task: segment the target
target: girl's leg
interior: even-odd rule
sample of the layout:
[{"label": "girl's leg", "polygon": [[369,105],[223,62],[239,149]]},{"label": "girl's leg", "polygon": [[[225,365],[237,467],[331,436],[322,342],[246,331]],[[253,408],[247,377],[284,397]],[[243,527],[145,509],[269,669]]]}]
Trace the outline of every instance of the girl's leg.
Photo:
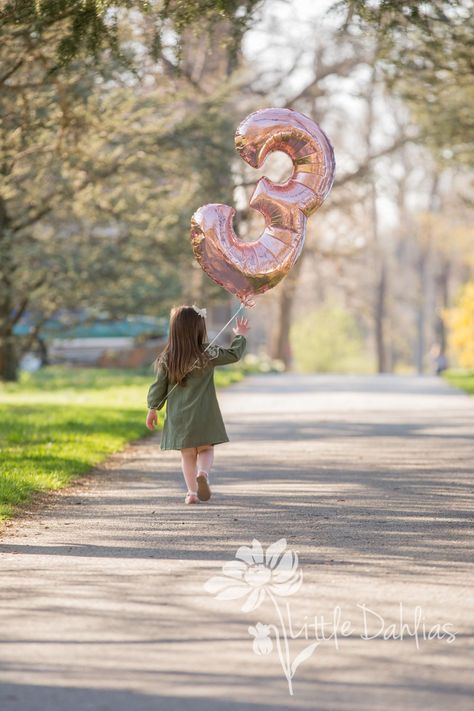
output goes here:
[{"label": "girl's leg", "polygon": [[214,459],[214,445],[209,445],[204,447],[197,447],[197,469],[199,473],[203,471],[209,475]]},{"label": "girl's leg", "polygon": [[197,452],[196,448],[186,448],[181,450],[181,457],[182,469],[188,492],[197,493],[196,473],[197,474],[196,468]]},{"label": "girl's leg", "polygon": [[211,467],[213,463],[214,453],[214,449],[213,445],[202,446],[197,448],[197,480],[198,492],[197,490],[198,498],[202,501],[208,501],[211,496],[211,491],[209,485],[209,475]]}]

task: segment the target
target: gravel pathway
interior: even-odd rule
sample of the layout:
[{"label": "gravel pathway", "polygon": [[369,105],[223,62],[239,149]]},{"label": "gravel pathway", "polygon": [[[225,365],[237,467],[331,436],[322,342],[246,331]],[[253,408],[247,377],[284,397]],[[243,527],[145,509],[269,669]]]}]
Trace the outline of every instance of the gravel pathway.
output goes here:
[{"label": "gravel pathway", "polygon": [[[160,709],[187,711],[311,709],[334,711],[472,710],[472,646],[474,619],[472,559],[474,440],[474,401],[435,378],[282,375],[253,376],[219,394],[231,442],[217,447],[212,501],[186,508],[177,453],[159,451],[157,436],[134,444],[68,490],[48,497],[44,505],[4,528],[0,540],[0,708],[4,711],[145,711]],[[280,554],[270,559],[266,570],[258,566],[258,543],[253,548],[257,564],[245,570],[239,599],[218,600],[203,587],[242,546],[251,546],[254,538],[265,548],[283,538],[298,555],[303,584],[286,596]],[[242,610],[257,582],[267,578],[265,598],[256,609]],[[288,669],[302,649],[313,650],[288,681]]]}]

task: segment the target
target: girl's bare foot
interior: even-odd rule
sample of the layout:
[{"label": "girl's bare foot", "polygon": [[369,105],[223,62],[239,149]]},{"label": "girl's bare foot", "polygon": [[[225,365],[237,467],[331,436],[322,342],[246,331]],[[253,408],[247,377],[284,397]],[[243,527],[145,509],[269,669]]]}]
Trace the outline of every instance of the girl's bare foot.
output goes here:
[{"label": "girl's bare foot", "polygon": [[198,497],[201,501],[208,501],[211,496],[211,491],[209,485],[208,476],[207,472],[199,471],[196,478],[198,489],[197,493]]},{"label": "girl's bare foot", "polygon": [[185,498],[185,504],[197,504],[199,503],[199,499],[196,493],[190,492],[188,492]]}]

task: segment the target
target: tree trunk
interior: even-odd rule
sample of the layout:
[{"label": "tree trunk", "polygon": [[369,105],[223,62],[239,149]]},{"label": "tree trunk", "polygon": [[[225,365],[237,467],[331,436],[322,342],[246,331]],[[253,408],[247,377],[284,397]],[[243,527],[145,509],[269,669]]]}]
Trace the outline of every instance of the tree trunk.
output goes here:
[{"label": "tree trunk", "polygon": [[0,381],[16,381],[18,376],[17,371],[18,367],[12,318],[13,314],[12,274],[13,270],[11,247],[12,238],[9,227],[9,221],[4,201],[0,198]]},{"label": "tree trunk", "polygon": [[386,259],[380,244],[379,225],[377,206],[377,193],[374,179],[371,177],[370,188],[370,206],[372,237],[375,252],[376,274],[373,314],[374,322],[374,335],[377,369],[377,373],[383,373],[388,371],[386,340],[386,312],[387,290],[387,272]]},{"label": "tree trunk", "polygon": [[[377,190],[375,177],[371,174],[369,178],[369,209],[372,243],[374,251],[376,275],[373,300],[373,313],[374,341],[378,374],[387,372],[386,323],[386,308],[388,287],[386,258],[381,244],[379,218],[377,206]],[[366,148],[367,152],[367,158],[372,154],[373,150],[372,144],[374,127],[376,122],[374,112],[375,93],[377,84],[376,67],[374,62],[367,100]]]},{"label": "tree trunk", "polygon": [[382,373],[387,372],[388,368],[386,347],[385,326],[386,296],[387,283],[386,276],[386,266],[382,256],[375,292],[375,304],[374,315],[375,337],[377,364],[377,372]]},{"label": "tree trunk", "polygon": [[274,331],[272,335],[271,352],[272,358],[282,360],[287,370],[292,366],[292,357],[290,341],[289,337],[291,324],[292,310],[302,264],[303,260],[303,254],[298,260],[284,280],[278,299],[277,310],[277,317]]},{"label": "tree trunk", "polygon": [[46,340],[37,335],[36,341],[38,348],[39,355],[42,367],[49,365],[49,353],[48,346]]},{"label": "tree trunk", "polygon": [[446,356],[447,344],[447,340],[445,324],[442,315],[443,310],[449,306],[449,282],[451,265],[448,258],[443,258],[440,271],[437,276],[436,281],[436,296],[438,308],[436,313],[434,330],[436,338],[440,348],[440,355]]},{"label": "tree trunk", "polygon": [[425,312],[427,280],[427,253],[423,249],[417,263],[417,268],[419,283],[419,296],[417,309],[416,328],[417,333],[416,338],[416,346],[415,361],[417,374],[421,376],[424,372],[424,359],[426,344],[426,337],[425,333],[426,329],[426,319]]},{"label": "tree trunk", "polygon": [[15,337],[11,334],[0,334],[0,380],[12,382],[18,380],[18,367],[16,350],[15,345]]},{"label": "tree trunk", "polygon": [[415,355],[416,371],[418,375],[423,375],[424,371],[424,361],[425,339],[425,321],[423,304],[421,304],[418,309],[417,316],[417,330],[416,353]]},{"label": "tree trunk", "polygon": [[[417,334],[416,357],[416,369],[418,374],[422,375],[425,370],[426,330],[429,278],[429,266],[431,262],[433,245],[431,228],[429,226],[427,233],[421,236],[421,242],[417,267],[419,283],[419,297],[417,313]],[[433,181],[430,193],[428,209],[431,214],[435,214],[439,212],[440,208],[439,185],[439,173],[436,172],[433,176]]]}]

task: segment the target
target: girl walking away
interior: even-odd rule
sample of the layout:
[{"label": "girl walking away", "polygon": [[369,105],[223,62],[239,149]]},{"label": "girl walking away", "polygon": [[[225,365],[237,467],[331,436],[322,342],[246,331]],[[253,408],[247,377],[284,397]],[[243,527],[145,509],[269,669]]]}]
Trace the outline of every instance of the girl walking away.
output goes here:
[{"label": "girl walking away", "polygon": [[164,450],[180,450],[182,469],[187,489],[185,504],[194,504],[208,500],[211,496],[209,477],[214,457],[214,445],[229,441],[217,399],[214,382],[214,367],[237,362],[242,356],[246,347],[246,336],[249,330],[247,318],[238,318],[233,329],[234,335],[230,348],[226,348],[216,345],[209,345],[205,321],[206,311],[193,305],[177,307],[171,310],[168,342],[155,363],[156,379],[149,389],[147,400],[149,409],[146,421],[147,428],[153,430],[157,422],[157,410],[162,408],[167,398],[167,404],[160,448]]}]

